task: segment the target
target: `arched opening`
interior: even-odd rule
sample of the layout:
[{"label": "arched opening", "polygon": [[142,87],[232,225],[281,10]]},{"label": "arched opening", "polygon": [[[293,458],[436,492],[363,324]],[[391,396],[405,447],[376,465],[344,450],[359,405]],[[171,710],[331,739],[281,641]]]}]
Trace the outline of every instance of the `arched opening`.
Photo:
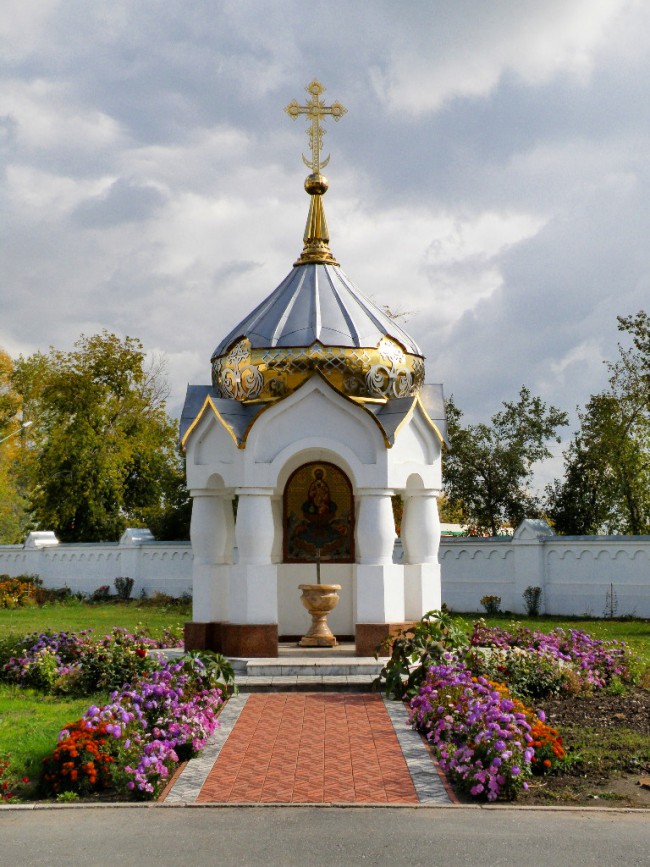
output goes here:
[{"label": "arched opening", "polygon": [[278,564],[278,611],[279,633],[282,640],[299,640],[309,630],[310,618],[301,602],[300,584],[308,583],[341,584],[340,601],[328,618],[330,628],[340,641],[353,640],[355,618],[355,507],[353,486],[349,475],[338,465],[330,461],[312,459],[294,468],[285,478],[281,499],[282,562]]}]

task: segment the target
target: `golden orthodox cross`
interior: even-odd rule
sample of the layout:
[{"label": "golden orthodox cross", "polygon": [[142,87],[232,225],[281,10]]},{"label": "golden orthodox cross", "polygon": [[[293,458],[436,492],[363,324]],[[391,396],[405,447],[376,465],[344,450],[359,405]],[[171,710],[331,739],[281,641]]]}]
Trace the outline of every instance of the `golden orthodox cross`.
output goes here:
[{"label": "golden orthodox cross", "polygon": [[321,162],[320,158],[325,130],[321,125],[321,119],[328,115],[337,121],[346,113],[346,109],[337,101],[326,107],[320,95],[325,91],[325,87],[317,80],[313,80],[305,89],[311,95],[311,99],[307,101],[306,105],[302,106],[294,99],[284,110],[295,120],[301,114],[306,115],[311,120],[308,132],[310,149],[312,153],[312,160],[307,160],[303,153],[303,160],[306,166],[311,169],[312,173],[317,174],[328,164],[330,156]]}]

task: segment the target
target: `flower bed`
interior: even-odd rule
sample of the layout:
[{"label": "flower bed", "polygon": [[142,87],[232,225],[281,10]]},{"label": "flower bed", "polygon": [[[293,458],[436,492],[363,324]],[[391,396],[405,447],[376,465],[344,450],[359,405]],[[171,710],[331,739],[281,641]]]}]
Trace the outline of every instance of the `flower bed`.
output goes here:
[{"label": "flower bed", "polygon": [[506,686],[493,683],[481,676],[474,676],[465,663],[452,654],[444,654],[443,664],[430,667],[426,680],[410,703],[410,723],[426,736],[443,769],[461,790],[472,796],[494,801],[498,798],[514,799],[519,791],[528,787],[526,780],[531,774],[547,772],[565,756],[558,733],[533,711],[511,696]]},{"label": "flower bed", "polygon": [[516,624],[510,631],[497,627],[489,627],[480,619],[475,625],[469,640],[471,648],[490,648],[493,652],[489,654],[470,653],[471,664],[476,672],[507,682],[523,696],[539,697],[561,692],[577,692],[605,688],[616,678],[625,681],[633,681],[635,674],[635,657],[623,642],[599,640],[580,630],[555,629],[548,633],[533,631]]},{"label": "flower bed", "polygon": [[551,697],[586,696],[603,689],[623,691],[641,677],[642,662],[623,642],[599,640],[581,630],[556,628],[547,635],[512,623],[511,629],[489,628],[482,619],[475,623],[471,637],[461,633],[446,612],[429,612],[420,622],[391,641],[390,657],[375,684],[394,698],[410,701],[410,723],[427,737],[443,768],[460,789],[473,797],[512,799],[527,786],[526,778],[555,771],[565,772],[577,759],[566,755],[559,732],[547,724],[543,711],[534,712],[530,703]]},{"label": "flower bed", "polygon": [[110,703],[102,707],[91,706],[81,719],[65,727],[59,735],[59,743],[53,753],[44,760],[39,792],[46,797],[58,796],[67,791],[86,796],[110,789],[120,796],[131,798],[154,798],[164,786],[175,763],[201,750],[217,724],[217,715],[223,702],[222,689],[217,687],[209,670],[197,656],[190,656],[173,662],[158,661],[159,667],[146,673],[138,682],[112,694]]},{"label": "flower bed", "polygon": [[76,632],[52,632],[34,633],[16,641],[13,652],[0,670],[0,678],[7,682],[36,688],[52,694],[71,695],[89,695],[94,691],[119,688],[125,683],[140,677],[154,665],[147,651],[183,645],[180,635],[172,630],[165,630],[160,640],[151,639],[143,629],[134,634],[117,627],[105,636],[95,637],[92,630]]}]

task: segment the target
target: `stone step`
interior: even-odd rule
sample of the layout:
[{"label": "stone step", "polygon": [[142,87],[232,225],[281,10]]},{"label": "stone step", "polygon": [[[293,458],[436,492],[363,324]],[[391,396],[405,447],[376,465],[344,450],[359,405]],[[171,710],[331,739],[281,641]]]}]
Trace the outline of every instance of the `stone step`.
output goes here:
[{"label": "stone step", "polygon": [[371,675],[329,676],[236,676],[236,683],[240,693],[280,692],[371,692],[375,677]]},{"label": "stone step", "polygon": [[245,669],[239,667],[240,660],[233,660],[235,672],[239,671],[249,677],[278,677],[283,676],[296,677],[320,677],[327,676],[346,677],[358,675],[373,677],[377,676],[383,666],[383,662],[371,658],[351,657],[325,657],[319,658],[295,656],[284,658],[247,659]]},{"label": "stone step", "polygon": [[385,660],[336,654],[302,654],[294,649],[281,651],[277,658],[230,658],[235,672],[235,681],[241,692],[305,691],[322,692],[365,692],[370,690],[383,665]]}]

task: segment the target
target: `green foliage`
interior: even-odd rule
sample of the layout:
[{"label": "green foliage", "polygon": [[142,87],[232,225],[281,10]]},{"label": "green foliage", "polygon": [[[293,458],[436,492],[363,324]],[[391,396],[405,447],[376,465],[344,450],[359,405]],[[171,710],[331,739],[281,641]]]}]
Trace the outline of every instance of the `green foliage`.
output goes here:
[{"label": "green foliage", "polygon": [[423,682],[430,666],[440,661],[444,652],[465,648],[468,644],[468,635],[450,614],[440,611],[430,611],[411,628],[400,632],[396,638],[388,638],[375,656],[391,654],[373,685],[378,689],[383,687],[388,696],[399,700],[413,697]]},{"label": "green foliage", "polygon": [[128,601],[131,595],[134,583],[134,579],[127,577],[117,577],[114,582],[118,598],[124,601]]},{"label": "green foliage", "polygon": [[13,361],[5,351],[0,348],[0,442],[0,502],[0,544],[15,544],[23,541],[29,525],[29,519],[25,494],[23,465],[27,443],[27,429],[20,427],[26,419],[23,413],[21,397],[13,384],[14,366]]},{"label": "green foliage", "polygon": [[55,800],[59,803],[67,803],[78,802],[80,799],[80,795],[76,792],[68,790],[68,791],[61,792],[56,796]]},{"label": "green foliage", "polygon": [[101,585],[93,591],[89,598],[89,603],[97,603],[101,604],[105,603],[109,600],[110,596],[110,585]]},{"label": "green foliage", "polygon": [[515,647],[506,649],[494,648],[476,648],[471,649],[467,662],[473,673],[482,675],[495,682],[506,683],[511,693],[516,697],[523,700],[537,699],[551,695],[559,695],[566,681],[566,669],[556,658],[549,654],[542,654]]},{"label": "green foliage", "polygon": [[527,616],[539,616],[542,595],[542,588],[537,586],[528,586],[522,595],[526,606]]},{"label": "green foliage", "polygon": [[87,542],[117,540],[127,525],[141,525],[149,515],[162,514],[182,486],[182,465],[176,450],[177,430],[165,411],[166,387],[163,362],[155,361],[147,367],[142,344],[132,337],[120,338],[105,331],[92,337],[82,336],[70,353],[51,348],[47,356],[41,353],[16,361],[13,382],[30,417],[34,417],[37,436],[29,455],[28,468],[32,514],[39,526],[54,530],[62,541]]},{"label": "green foliage", "polygon": [[439,516],[442,523],[455,524],[459,524],[464,525],[468,523],[466,514],[465,514],[462,503],[457,501],[453,501],[446,495],[442,495],[438,501]]},{"label": "green foliage", "polygon": [[219,653],[207,650],[191,651],[186,654],[187,665],[193,665],[195,660],[200,662],[210,685],[221,688],[224,696],[238,694],[238,689],[235,683],[235,673],[232,665],[226,657]]},{"label": "green foliage", "polygon": [[583,412],[579,413],[580,427],[565,454],[565,477],[546,488],[546,510],[557,532],[570,535],[603,533],[641,534],[650,532],[650,317],[641,310],[633,317],[618,317],[619,330],[627,333],[633,345],[627,349],[619,345],[619,359],[614,363],[608,363],[610,374],[608,390],[591,396]]},{"label": "green foliage", "polygon": [[499,614],[501,609],[501,597],[494,595],[485,595],[481,598],[480,603],[484,608],[487,614],[491,616],[495,616]]},{"label": "green foliage", "polygon": [[0,680],[2,680],[2,669],[5,663],[12,657],[20,655],[24,646],[23,644],[24,636],[16,634],[5,634],[0,637]]},{"label": "green foliage", "polygon": [[13,578],[7,575],[0,575],[0,608],[14,608],[24,606],[34,602],[36,588],[32,576],[22,576]]},{"label": "green foliage", "polygon": [[451,451],[445,455],[443,463],[443,478],[446,495],[452,508],[459,508],[476,531],[497,535],[504,525],[517,526],[524,518],[538,516],[541,505],[528,488],[535,462],[552,456],[546,444],[551,438],[559,442],[556,429],[568,423],[567,414],[552,406],[548,407],[539,397],[532,397],[528,388],[522,387],[517,403],[503,402],[503,409],[493,416],[489,425],[483,423],[465,426],[461,425],[462,413],[450,398],[446,405]]}]

